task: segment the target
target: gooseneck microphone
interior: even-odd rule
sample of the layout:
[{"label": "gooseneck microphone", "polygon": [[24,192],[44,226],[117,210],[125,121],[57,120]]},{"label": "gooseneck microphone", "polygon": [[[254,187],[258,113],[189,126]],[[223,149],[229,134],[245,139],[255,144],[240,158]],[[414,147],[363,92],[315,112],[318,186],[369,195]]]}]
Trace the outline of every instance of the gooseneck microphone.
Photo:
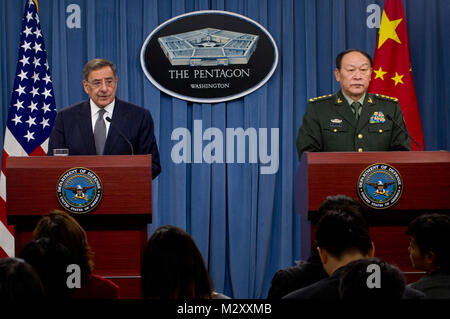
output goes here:
[{"label": "gooseneck microphone", "polygon": [[131,149],[131,155],[134,155],[134,149],[131,142],[130,141],[117,126],[113,123],[111,118],[109,117],[105,117],[105,118],[111,125],[115,129],[116,129],[123,138],[129,145]]},{"label": "gooseneck microphone", "polygon": [[422,152],[423,150],[422,148],[415,139],[409,134],[407,130],[406,130],[393,119],[390,114],[386,114],[386,118],[391,121],[405,133],[418,147]]}]

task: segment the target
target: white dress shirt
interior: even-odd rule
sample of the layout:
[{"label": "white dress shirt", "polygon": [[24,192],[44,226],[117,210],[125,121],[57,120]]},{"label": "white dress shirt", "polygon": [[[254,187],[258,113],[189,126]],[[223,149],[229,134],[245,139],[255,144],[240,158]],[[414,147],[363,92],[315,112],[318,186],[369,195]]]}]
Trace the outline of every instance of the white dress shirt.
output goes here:
[{"label": "white dress shirt", "polygon": [[[106,127],[106,136],[109,136],[108,135],[110,124],[109,122],[105,120],[106,116],[112,119],[112,116],[115,104],[115,98],[110,104],[104,107],[105,112],[103,116],[105,123]],[[98,113],[101,108],[100,108],[90,99],[91,119],[92,124],[92,128],[93,132],[95,128],[95,123],[98,118],[99,114]]]}]

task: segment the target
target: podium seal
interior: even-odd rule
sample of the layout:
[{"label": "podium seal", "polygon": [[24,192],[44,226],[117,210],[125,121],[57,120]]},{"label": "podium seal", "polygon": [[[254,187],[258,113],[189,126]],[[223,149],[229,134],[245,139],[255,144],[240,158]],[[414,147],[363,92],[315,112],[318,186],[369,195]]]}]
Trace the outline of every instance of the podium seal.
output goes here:
[{"label": "podium seal", "polygon": [[402,179],[400,173],[393,167],[387,164],[381,163],[377,163],[371,165],[364,170],[359,177],[357,186],[359,196],[363,202],[363,203],[372,208],[377,209],[385,209],[394,205],[399,199],[402,193],[403,185]]},{"label": "podium seal", "polygon": [[78,214],[83,214],[91,211],[97,207],[101,200],[102,196],[102,184],[98,176],[92,171],[86,168],[76,167],[68,170],[62,174],[57,183],[57,197],[59,202],[63,208],[71,213]]}]

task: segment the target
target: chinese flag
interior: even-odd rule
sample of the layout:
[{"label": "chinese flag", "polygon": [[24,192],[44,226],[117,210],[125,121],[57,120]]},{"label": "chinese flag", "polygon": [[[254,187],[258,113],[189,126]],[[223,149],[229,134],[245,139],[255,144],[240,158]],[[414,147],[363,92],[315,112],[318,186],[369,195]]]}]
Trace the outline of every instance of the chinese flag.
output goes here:
[{"label": "chinese flag", "polygon": [[[369,88],[369,92],[382,94],[398,98],[404,117],[407,128],[412,138],[418,142],[420,146],[424,149],[423,133],[415,90],[413,80],[410,60],[406,21],[402,4],[402,0],[386,0],[384,6],[377,43],[374,55],[372,79]],[[412,150],[420,150],[415,143],[411,141]]]}]

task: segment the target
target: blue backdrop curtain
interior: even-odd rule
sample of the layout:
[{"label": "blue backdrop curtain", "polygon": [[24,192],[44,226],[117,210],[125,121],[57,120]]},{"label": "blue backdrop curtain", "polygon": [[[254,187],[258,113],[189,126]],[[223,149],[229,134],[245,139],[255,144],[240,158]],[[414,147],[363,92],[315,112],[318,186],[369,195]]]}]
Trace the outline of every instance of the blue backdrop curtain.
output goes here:
[{"label": "blue backdrop curtain", "polygon": [[[384,1],[368,0],[171,0],[39,0],[39,15],[51,69],[57,108],[62,108],[87,98],[81,86],[81,69],[90,58],[103,57],[112,60],[118,67],[119,78],[118,97],[143,106],[152,112],[161,157],[162,173],[153,183],[153,222],[149,227],[150,235],[159,225],[172,224],[184,228],[192,235],[202,252],[217,290],[235,298],[265,298],[275,270],[291,265],[300,258],[300,220],[294,210],[294,178],[298,163],[295,138],[309,98],[335,92],[339,87],[333,76],[335,55],[350,46],[374,53],[377,29],[369,26],[373,21],[374,3],[382,10]],[[163,94],[148,81],[141,69],[139,57],[142,44],[153,29],[168,19],[187,12],[210,9],[235,12],[255,20],[271,33],[279,48],[279,64],[272,78],[262,87],[246,97],[225,103],[211,104],[189,103]],[[450,150],[449,106],[450,70],[450,47],[446,17],[450,16],[450,0],[404,0],[408,29],[413,73],[425,138],[426,150]],[[243,164],[174,164],[171,158],[171,150],[176,142],[170,138],[174,128],[183,127],[193,132],[193,120],[201,120],[203,129],[214,127],[224,132],[229,128],[279,128],[279,168],[276,174],[260,175],[260,164],[247,163]],[[1,80],[0,137],[2,141],[16,68],[20,26],[25,1],[0,0],[0,54]]]}]

